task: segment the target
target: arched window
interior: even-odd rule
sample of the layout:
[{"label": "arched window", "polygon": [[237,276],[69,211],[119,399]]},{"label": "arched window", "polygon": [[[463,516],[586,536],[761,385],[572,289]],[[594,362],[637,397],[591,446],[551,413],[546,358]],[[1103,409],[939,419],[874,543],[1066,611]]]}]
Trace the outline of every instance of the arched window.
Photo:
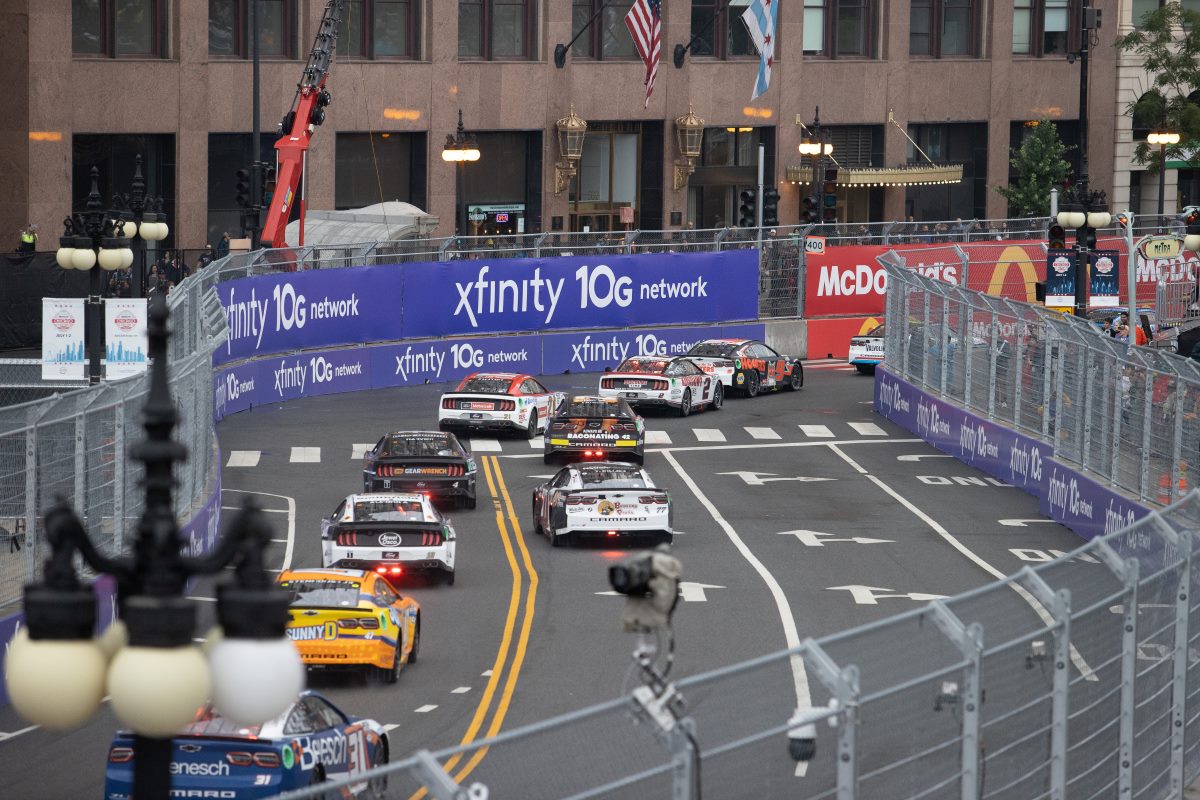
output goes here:
[{"label": "arched window", "polygon": [[1133,106],[1132,111],[1132,139],[1136,142],[1145,140],[1150,132],[1163,126],[1165,121],[1165,98],[1156,90],[1151,90],[1140,96]]}]

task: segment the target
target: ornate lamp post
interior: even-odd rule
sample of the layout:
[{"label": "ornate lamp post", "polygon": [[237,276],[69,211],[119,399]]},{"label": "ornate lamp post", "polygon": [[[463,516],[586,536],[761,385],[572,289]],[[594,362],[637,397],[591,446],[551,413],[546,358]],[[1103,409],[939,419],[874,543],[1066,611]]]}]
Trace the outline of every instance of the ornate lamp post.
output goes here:
[{"label": "ornate lamp post", "polygon": [[443,161],[456,163],[456,217],[457,235],[462,236],[466,235],[466,227],[467,217],[463,185],[465,163],[479,161],[480,153],[475,136],[466,132],[464,128],[461,109],[459,108],[457,129],[454,134],[448,134],[442,153]]},{"label": "ornate lamp post", "polygon": [[163,200],[160,196],[150,196],[146,194],[146,185],[142,171],[143,158],[139,153],[135,160],[135,172],[130,192],[114,194],[113,204],[124,224],[124,234],[132,241],[135,252],[134,269],[131,291],[133,297],[144,297],[147,273],[146,258],[146,241],[163,241],[169,233],[166,217],[162,210]]},{"label": "ornate lamp post", "polygon": [[825,157],[832,155],[833,144],[825,141],[825,133],[820,129],[819,106],[815,110],[814,121],[809,130],[810,135],[804,138],[798,147],[800,154],[812,158],[811,177],[813,194],[802,205],[802,224],[821,224],[824,220],[825,197],[824,186],[824,175]]},{"label": "ornate lamp post", "polygon": [[674,168],[674,179],[673,184],[674,190],[678,191],[687,186],[690,175],[694,172],[693,160],[700,157],[701,151],[705,121],[694,113],[690,105],[688,113],[675,120],[678,150],[685,160],[683,164],[675,163]]},{"label": "ornate lamp post", "polygon": [[1157,213],[1160,218],[1164,215],[1165,193],[1166,151],[1167,146],[1177,145],[1181,139],[1180,133],[1172,132],[1150,132],[1147,137],[1147,143],[1151,145],[1157,145],[1159,149],[1159,172]]},{"label": "ornate lamp post", "polygon": [[104,209],[98,187],[99,171],[94,166],[91,171],[91,189],[83,212],[74,212],[64,220],[64,231],[56,257],[58,265],[65,269],[76,269],[90,273],[86,330],[90,383],[94,384],[100,381],[103,350],[103,318],[102,313],[103,271],[110,272],[128,268],[133,260],[133,254],[117,212]]},{"label": "ornate lamp post", "polygon": [[571,181],[577,174],[577,163],[581,157],[587,129],[587,121],[576,115],[573,105],[568,116],[560,119],[556,122],[560,152],[564,159],[555,165],[555,194],[559,194],[569,187]]},{"label": "ornate lamp post", "polygon": [[[81,521],[61,498],[45,515],[45,534],[50,550],[42,581],[25,586],[25,627],[14,639],[7,659],[7,687],[14,706],[26,719],[50,729],[79,726],[95,712],[107,690],[117,717],[134,731],[134,792],[138,800],[167,800],[171,791],[172,737],[210,696],[220,713],[241,724],[258,724],[282,712],[303,686],[304,672],[297,651],[285,635],[290,595],[275,587],[262,562],[272,532],[261,512],[248,503],[208,557],[188,558],[173,511],[173,467],[187,458],[187,449],[171,437],[179,418],[167,383],[167,299],[160,295],[151,302],[148,327],[150,370],[144,425],[146,438],[133,447],[133,457],[144,464],[145,504],[131,555],[111,558],[101,554],[92,543]],[[217,573],[228,565],[236,567],[236,582],[218,586],[218,628],[208,634],[207,655],[193,643],[196,607],[182,595],[191,576]],[[115,576],[119,617],[102,637],[95,638],[96,598],[90,586],[81,585],[74,568],[76,555],[97,571]]]}]

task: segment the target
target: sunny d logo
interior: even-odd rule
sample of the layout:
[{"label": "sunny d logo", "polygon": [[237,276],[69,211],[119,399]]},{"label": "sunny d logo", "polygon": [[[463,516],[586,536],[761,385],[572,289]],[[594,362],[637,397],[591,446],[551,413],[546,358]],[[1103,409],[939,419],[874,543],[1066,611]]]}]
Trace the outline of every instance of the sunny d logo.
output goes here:
[{"label": "sunny d logo", "polygon": [[138,325],[138,319],[136,315],[129,311],[123,311],[114,318],[114,323],[120,331],[127,332],[132,330]]},{"label": "sunny d logo", "polygon": [[1052,267],[1055,272],[1060,275],[1065,275],[1071,268],[1071,260],[1064,256],[1057,256],[1052,264]]}]

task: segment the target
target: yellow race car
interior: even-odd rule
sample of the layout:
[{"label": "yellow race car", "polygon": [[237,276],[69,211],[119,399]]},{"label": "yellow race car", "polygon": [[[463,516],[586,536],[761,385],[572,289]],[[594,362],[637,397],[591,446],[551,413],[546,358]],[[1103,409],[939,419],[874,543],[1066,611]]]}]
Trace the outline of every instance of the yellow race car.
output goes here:
[{"label": "yellow race car", "polygon": [[421,630],[420,606],[414,599],[402,595],[380,574],[371,571],[342,569],[296,569],[282,572],[278,579],[279,585],[293,594],[286,632],[297,648],[305,665],[311,668],[338,668],[365,667],[378,669],[385,683],[395,683],[405,665],[417,662]]}]

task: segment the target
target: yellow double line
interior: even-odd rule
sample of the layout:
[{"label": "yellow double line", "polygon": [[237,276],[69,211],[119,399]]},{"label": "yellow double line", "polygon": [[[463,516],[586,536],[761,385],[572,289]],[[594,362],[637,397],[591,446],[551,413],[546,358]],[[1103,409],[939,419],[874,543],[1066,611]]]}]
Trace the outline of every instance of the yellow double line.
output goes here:
[{"label": "yellow double line", "polygon": [[[500,644],[487,685],[469,726],[460,743],[463,747],[475,741],[491,708],[502,680],[504,684],[484,737],[490,738],[499,732],[509,708],[524,660],[533,623],[539,579],[531,561],[514,507],[495,456],[484,456],[481,461],[494,509],[496,522],[512,577],[509,603]],[[460,769],[463,753],[452,756],[443,767],[457,783],[462,783],[486,756],[488,748],[483,747],[476,750]],[[522,597],[523,574],[521,564],[528,574],[528,586]],[[410,800],[421,800],[428,791],[421,789],[412,795]],[[522,619],[514,651],[513,642],[519,615]],[[516,551],[520,551],[520,563]]]}]

